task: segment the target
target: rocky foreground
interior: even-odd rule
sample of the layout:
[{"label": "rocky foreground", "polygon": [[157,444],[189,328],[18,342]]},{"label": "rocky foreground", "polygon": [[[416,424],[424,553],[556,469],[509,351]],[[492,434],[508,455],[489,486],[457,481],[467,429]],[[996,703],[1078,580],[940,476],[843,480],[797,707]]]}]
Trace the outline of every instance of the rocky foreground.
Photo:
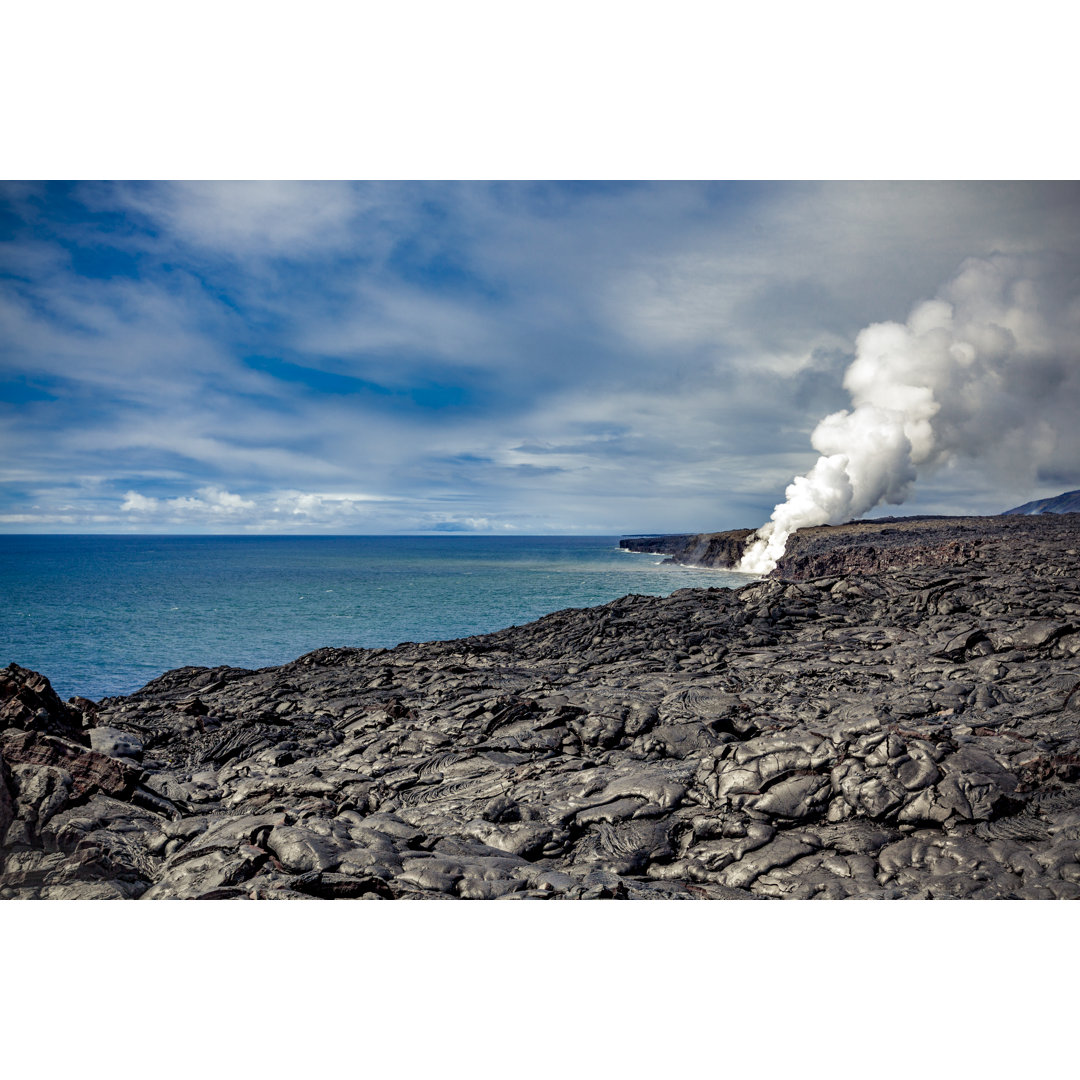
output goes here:
[{"label": "rocky foreground", "polygon": [[866,554],[835,530],[827,577],[762,579],[739,590],[684,590],[664,599],[629,596],[598,608],[557,612],[532,624],[474,638],[380,650],[323,649],[282,667],[259,670],[185,668],[168,673],[129,697],[62,703],[42,676],[12,665],[0,674],[0,895],[7,898],[1079,898],[1080,882],[1080,514],[1033,518],[969,519],[951,561],[865,571]]}]

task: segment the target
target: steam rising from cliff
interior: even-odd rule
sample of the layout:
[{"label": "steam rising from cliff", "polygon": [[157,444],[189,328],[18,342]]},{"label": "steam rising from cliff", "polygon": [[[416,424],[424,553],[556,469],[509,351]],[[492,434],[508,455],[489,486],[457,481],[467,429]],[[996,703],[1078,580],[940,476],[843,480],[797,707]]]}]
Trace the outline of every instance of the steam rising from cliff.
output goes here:
[{"label": "steam rising from cliff", "polygon": [[820,457],[808,474],[795,478],[768,523],[759,529],[736,569],[765,574],[775,567],[791,534],[800,528],[837,523],[862,516],[881,503],[903,504],[920,472],[959,457],[980,458],[1016,473],[1033,470],[1053,457],[1063,424],[1053,424],[1055,411],[1065,419],[1080,399],[1077,371],[1080,312],[1075,270],[1056,260],[998,256],[968,260],[934,299],[917,304],[904,324],[889,322],[870,325],[856,337],[856,357],[842,380],[853,407],[824,417],[810,438]]}]

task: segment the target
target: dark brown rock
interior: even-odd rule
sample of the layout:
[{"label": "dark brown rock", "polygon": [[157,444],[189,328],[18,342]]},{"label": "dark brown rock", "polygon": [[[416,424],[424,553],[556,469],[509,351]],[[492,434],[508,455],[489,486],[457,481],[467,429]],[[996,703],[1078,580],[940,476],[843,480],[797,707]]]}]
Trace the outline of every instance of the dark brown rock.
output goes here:
[{"label": "dark brown rock", "polygon": [[47,678],[13,663],[0,672],[0,729],[13,727],[25,730],[39,731],[81,740],[81,714],[65,705],[54,692]]},{"label": "dark brown rock", "polygon": [[62,767],[72,777],[72,797],[79,798],[98,792],[117,797],[127,797],[141,778],[141,772],[114,759],[62,738],[29,730],[5,739],[3,745],[3,755],[10,764]]}]

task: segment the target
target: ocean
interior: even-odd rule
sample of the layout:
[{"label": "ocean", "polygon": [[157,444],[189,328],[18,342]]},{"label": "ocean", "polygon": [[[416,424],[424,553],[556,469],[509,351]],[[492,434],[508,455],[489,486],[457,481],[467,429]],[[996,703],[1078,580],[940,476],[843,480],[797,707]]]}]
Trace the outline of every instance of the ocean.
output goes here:
[{"label": "ocean", "polygon": [[452,639],[518,625],[563,608],[594,606],[627,594],[666,595],[687,587],[739,587],[748,577],[722,571],[660,565],[661,556],[620,551],[617,537],[374,536],[370,537],[0,535],[0,667],[13,662],[46,675],[61,698],[79,695],[93,699],[130,693],[167,670],[186,665],[256,667],[281,664],[323,646],[391,647],[402,642]]}]

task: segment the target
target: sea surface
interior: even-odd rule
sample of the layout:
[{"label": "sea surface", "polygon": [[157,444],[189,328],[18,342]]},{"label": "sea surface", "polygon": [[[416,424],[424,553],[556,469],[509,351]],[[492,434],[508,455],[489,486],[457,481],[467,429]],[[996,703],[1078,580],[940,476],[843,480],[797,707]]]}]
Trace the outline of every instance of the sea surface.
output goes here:
[{"label": "sea surface", "polygon": [[723,571],[660,565],[662,556],[621,551],[616,537],[483,537],[479,536],[343,537],[73,536],[0,536],[0,667],[13,662],[46,675],[61,698],[79,695],[94,699],[132,692],[167,670],[186,665],[256,667],[282,664],[323,646],[391,647],[402,642],[453,639],[524,623],[559,609],[599,605],[627,594],[666,595],[687,587],[738,587],[751,579]]}]

